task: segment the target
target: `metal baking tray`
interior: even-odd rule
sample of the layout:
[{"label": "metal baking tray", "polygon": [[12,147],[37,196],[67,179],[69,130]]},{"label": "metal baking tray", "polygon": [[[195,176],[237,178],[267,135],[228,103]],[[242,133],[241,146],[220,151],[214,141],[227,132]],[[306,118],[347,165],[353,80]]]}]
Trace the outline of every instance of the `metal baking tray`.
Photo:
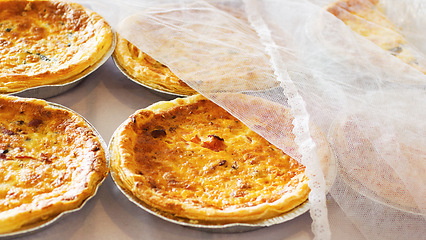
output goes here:
[{"label": "metal baking tray", "polygon": [[[88,201],[95,196],[99,188],[102,184],[106,178],[106,177],[99,182],[93,194],[84,200],[78,208],[67,210],[55,216],[49,218],[43,221],[39,221],[36,223],[25,226],[25,228],[12,232],[8,233],[0,234],[0,240],[7,239],[13,239],[19,237],[23,237],[42,230],[54,224],[60,219],[65,216],[71,213],[81,210]],[[73,113],[82,118],[87,125],[92,129],[94,134],[98,137],[102,147],[105,151],[106,163],[109,167],[110,156],[107,150],[107,145],[106,143],[100,134],[90,122],[82,116],[76,112],[71,109],[56,103],[46,102],[51,106],[55,108],[67,110]]]}]

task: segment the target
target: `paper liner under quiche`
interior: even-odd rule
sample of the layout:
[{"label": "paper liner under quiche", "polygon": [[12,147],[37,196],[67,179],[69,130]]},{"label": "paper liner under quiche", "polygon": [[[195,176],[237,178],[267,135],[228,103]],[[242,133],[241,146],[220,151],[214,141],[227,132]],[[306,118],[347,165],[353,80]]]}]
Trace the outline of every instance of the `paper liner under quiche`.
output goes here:
[{"label": "paper liner under quiche", "polygon": [[79,209],[85,201],[94,195],[98,187],[108,173],[107,160],[105,152],[105,144],[96,131],[80,116],[66,108],[50,104],[42,100],[1,95],[0,100],[0,236],[18,234],[36,229],[66,212]]},{"label": "paper liner under quiche", "polygon": [[111,160],[111,173],[118,186],[155,210],[194,223],[217,224],[257,222],[277,216],[293,209],[306,201],[310,191],[305,173],[305,167],[257,134],[216,104],[200,95],[184,98],[179,98],[172,101],[160,102],[144,109],[139,110],[129,117],[116,131],[110,144]]},{"label": "paper liner under quiche", "polygon": [[426,69],[422,66],[420,66],[412,51],[407,46],[407,41],[398,29],[396,25],[392,23],[390,19],[386,15],[381,6],[379,0],[339,0],[327,7],[327,10],[341,20],[355,32],[363,36],[402,61],[423,73],[426,74]]},{"label": "paper liner under quiche", "polygon": [[115,40],[111,27],[100,15],[86,8],[79,4],[61,0],[57,1],[41,0],[32,1],[20,0],[0,0],[0,69],[0,93],[12,93],[40,86],[64,84],[80,78],[82,72],[96,64],[108,54]]}]

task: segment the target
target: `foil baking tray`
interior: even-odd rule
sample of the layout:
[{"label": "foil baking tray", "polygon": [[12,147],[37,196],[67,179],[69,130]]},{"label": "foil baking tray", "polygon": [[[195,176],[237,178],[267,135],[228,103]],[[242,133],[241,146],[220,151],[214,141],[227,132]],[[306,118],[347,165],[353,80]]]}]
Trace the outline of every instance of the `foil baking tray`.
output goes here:
[{"label": "foil baking tray", "polygon": [[[65,216],[71,213],[76,212],[82,209],[86,203],[96,195],[99,188],[102,184],[106,178],[106,175],[98,184],[93,194],[84,200],[78,208],[67,210],[55,216],[49,218],[43,221],[39,221],[36,223],[25,226],[25,228],[12,232],[8,233],[0,234],[0,239],[14,239],[20,237],[27,236],[36,232],[43,230],[57,222]],[[46,102],[51,106],[55,108],[62,109],[69,111],[73,113],[82,118],[87,125],[91,128],[96,137],[98,137],[102,147],[105,151],[106,163],[109,167],[110,156],[107,150],[107,145],[103,138],[93,125],[86,119],[78,113],[69,108],[59,104],[51,102]]]}]

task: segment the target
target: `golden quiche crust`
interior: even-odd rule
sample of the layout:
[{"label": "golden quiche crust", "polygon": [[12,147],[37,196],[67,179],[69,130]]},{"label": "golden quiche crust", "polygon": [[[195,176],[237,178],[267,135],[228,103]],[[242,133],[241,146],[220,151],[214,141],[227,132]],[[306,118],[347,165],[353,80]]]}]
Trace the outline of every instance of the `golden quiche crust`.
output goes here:
[{"label": "golden quiche crust", "polygon": [[13,97],[2,95],[0,99],[0,234],[12,233],[40,225],[54,218],[63,212],[79,208],[85,200],[94,195],[98,186],[106,176],[108,171],[105,152],[100,140],[93,130],[83,118],[68,110],[53,106],[42,100]]},{"label": "golden quiche crust", "polygon": [[11,93],[39,86],[61,84],[73,81],[86,69],[100,61],[113,45],[114,37],[111,28],[100,15],[78,4],[60,0],[56,1],[42,0],[31,1],[23,0],[0,0],[0,69],[0,93]]},{"label": "golden quiche crust", "polygon": [[186,96],[196,94],[197,92],[176,76],[168,67],[157,61],[139,49],[134,45],[118,34],[117,35],[117,45],[113,54],[114,59],[119,68],[134,80],[148,87],[158,90]]},{"label": "golden quiche crust", "polygon": [[111,168],[112,175],[119,186],[155,210],[172,215],[172,216],[202,223],[215,224],[254,222],[277,216],[294,208],[306,201],[310,190],[303,166],[247,127],[241,122],[220,107],[200,95],[165,102],[161,102],[136,112],[117,129],[110,146],[112,155]]},{"label": "golden quiche crust", "polygon": [[407,41],[397,28],[386,16],[380,5],[379,0],[339,0],[328,6],[327,10],[341,20],[355,32],[363,36],[402,61],[409,65],[426,74],[426,69],[420,66],[410,50],[406,47]]}]

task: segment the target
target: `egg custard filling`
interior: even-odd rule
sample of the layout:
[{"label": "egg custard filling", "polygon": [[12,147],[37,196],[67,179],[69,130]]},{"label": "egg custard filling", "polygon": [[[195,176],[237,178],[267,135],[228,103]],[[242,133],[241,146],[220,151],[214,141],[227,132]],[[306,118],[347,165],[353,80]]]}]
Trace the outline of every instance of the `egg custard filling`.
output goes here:
[{"label": "egg custard filling", "polygon": [[101,60],[112,46],[114,37],[111,28],[101,16],[79,4],[63,1],[39,0],[35,1],[17,0],[0,0],[0,69],[0,93],[10,93],[40,86],[63,84],[76,80],[82,72]]},{"label": "egg custard filling", "polygon": [[145,109],[138,110],[117,129],[110,147],[112,155],[111,166],[112,175],[118,185],[126,192],[156,211],[180,218],[212,224],[216,224],[259,221],[278,216],[298,206],[306,201],[310,191],[305,173],[305,167],[260,136],[219,106],[199,94],[189,97],[155,104]]},{"label": "egg custard filling", "polygon": [[0,99],[0,234],[7,234],[35,228],[57,217],[62,213],[80,208],[85,201],[95,194],[97,188],[106,176],[108,172],[106,156],[101,140],[88,123],[81,117],[69,110],[53,106],[42,100],[30,99],[7,96],[2,95]]}]

